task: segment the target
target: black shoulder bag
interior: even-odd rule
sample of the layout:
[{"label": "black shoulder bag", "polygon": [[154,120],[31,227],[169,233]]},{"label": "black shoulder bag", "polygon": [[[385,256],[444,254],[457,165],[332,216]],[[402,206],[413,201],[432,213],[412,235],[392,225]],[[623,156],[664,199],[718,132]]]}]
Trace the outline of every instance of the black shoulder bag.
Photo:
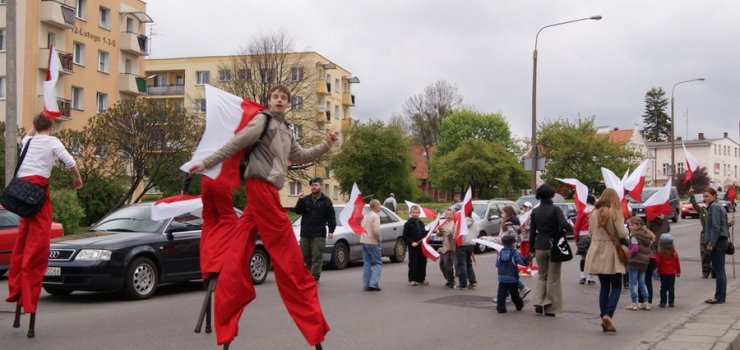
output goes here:
[{"label": "black shoulder bag", "polygon": [[26,218],[33,217],[42,208],[46,195],[46,189],[42,187],[17,177],[19,169],[26,155],[32,139],[31,137],[26,144],[22,152],[14,173],[14,177],[10,182],[0,197],[0,202],[4,208],[22,217]]},{"label": "black shoulder bag", "polygon": [[[566,235],[567,229],[559,225],[560,220],[558,216],[558,228],[557,232],[553,238],[551,245],[550,252],[550,262],[562,262],[569,261],[573,259],[573,254],[570,246],[567,240]],[[562,215],[562,212],[558,213],[560,209],[556,207],[555,215]]]}]

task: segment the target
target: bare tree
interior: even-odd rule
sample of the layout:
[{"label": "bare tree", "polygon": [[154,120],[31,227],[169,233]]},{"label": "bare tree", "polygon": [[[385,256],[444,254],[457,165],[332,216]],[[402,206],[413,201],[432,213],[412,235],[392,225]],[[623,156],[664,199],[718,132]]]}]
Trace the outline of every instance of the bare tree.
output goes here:
[{"label": "bare tree", "polygon": [[405,103],[403,109],[403,113],[407,119],[414,141],[424,147],[427,155],[427,160],[430,160],[429,152],[431,147],[437,144],[439,140],[441,121],[462,105],[463,98],[459,93],[457,87],[443,80],[438,80],[434,83],[426,87],[423,93],[408,98]]},{"label": "bare tree", "polygon": [[410,130],[408,122],[407,122],[403,116],[394,113],[391,117],[387,124],[387,125],[392,126],[398,128],[403,136],[407,136],[410,135]]}]

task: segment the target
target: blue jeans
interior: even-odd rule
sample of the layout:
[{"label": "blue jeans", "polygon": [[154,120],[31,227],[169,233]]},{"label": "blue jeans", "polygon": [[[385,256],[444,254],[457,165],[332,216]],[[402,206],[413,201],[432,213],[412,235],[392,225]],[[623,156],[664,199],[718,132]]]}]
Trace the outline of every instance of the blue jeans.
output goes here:
[{"label": "blue jeans", "polygon": [[710,254],[711,266],[716,278],[716,289],[714,298],[720,302],[725,302],[726,292],[726,286],[727,282],[725,268],[725,254],[729,243],[726,238],[717,241]]},{"label": "blue jeans", "polygon": [[618,273],[616,274],[598,274],[600,285],[599,303],[600,311],[600,317],[607,315],[612,318],[618,303],[622,286],[622,275]]},{"label": "blue jeans", "polygon": [[660,305],[666,305],[666,299],[669,305],[674,305],[675,297],[675,286],[676,274],[660,274],[661,281],[660,294]]},{"label": "blue jeans", "polygon": [[638,303],[638,286],[641,295],[649,295],[648,292],[646,282],[646,271],[634,270],[628,270],[629,278],[630,294],[632,303]]},{"label": "blue jeans", "polygon": [[370,244],[362,243],[363,263],[363,290],[367,290],[369,287],[378,288],[381,275],[382,260],[381,255],[381,244]]}]

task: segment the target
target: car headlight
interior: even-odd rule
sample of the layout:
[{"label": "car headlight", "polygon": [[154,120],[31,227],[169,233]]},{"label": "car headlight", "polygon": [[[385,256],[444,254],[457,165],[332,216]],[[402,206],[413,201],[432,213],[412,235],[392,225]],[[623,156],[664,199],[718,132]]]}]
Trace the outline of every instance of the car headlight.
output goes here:
[{"label": "car headlight", "polygon": [[107,250],[102,250],[84,249],[79,252],[75,258],[75,260],[83,260],[92,261],[96,260],[103,261],[109,261],[111,257],[111,251]]}]

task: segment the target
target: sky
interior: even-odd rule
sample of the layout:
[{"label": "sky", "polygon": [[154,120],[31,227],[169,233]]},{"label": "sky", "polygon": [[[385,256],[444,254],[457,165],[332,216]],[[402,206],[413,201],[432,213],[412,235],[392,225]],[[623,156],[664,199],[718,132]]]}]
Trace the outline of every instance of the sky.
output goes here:
[{"label": "sky", "polygon": [[283,31],[293,38],[296,50],[317,52],[359,77],[361,83],[351,86],[357,102],[351,117],[361,120],[387,120],[394,114],[401,114],[405,99],[423,92],[425,87],[440,79],[455,85],[464,99],[464,105],[485,113],[501,113],[508,121],[514,136],[530,137],[532,121],[532,87],[533,51],[538,30],[547,25],[597,15],[604,16],[601,21],[589,20],[543,29],[538,38],[537,93],[537,122],[561,118],[573,120],[595,116],[595,125],[626,129],[642,126],[645,94],[652,88],[663,88],[669,101],[674,83],[703,77],[705,81],[679,84],[674,91],[675,135],[694,140],[701,131],[708,138],[721,138],[726,131],[737,143],[740,135],[740,0],[695,1],[679,0],[584,0],[580,1],[552,0],[264,0],[147,0],[147,12],[154,20],[150,58],[162,58],[235,54],[253,38],[264,33]]}]

